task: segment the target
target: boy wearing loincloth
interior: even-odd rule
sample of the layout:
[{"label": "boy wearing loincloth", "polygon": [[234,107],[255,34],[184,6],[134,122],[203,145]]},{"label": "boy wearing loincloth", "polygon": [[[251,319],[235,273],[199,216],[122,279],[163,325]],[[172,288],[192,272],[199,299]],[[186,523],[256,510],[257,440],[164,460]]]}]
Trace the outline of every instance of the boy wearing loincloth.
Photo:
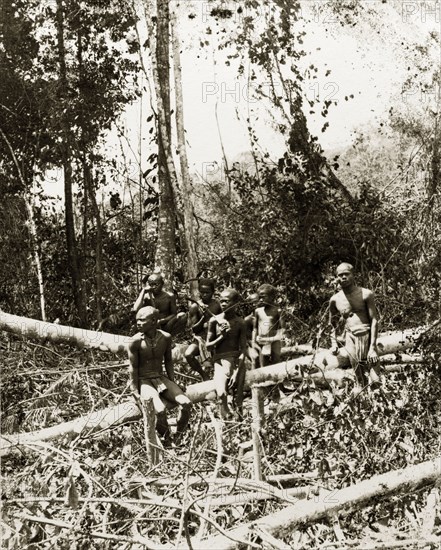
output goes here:
[{"label": "boy wearing loincloth", "polygon": [[354,279],[354,267],[348,263],[341,263],[337,268],[336,274],[341,290],[332,296],[329,303],[331,331],[331,349],[334,354],[338,354],[338,333],[342,323],[344,324],[344,346],[348,354],[350,363],[355,372],[357,384],[363,387],[368,382],[378,384],[379,380],[378,371],[379,359],[377,351],[377,341],[378,327],[377,312],[373,291],[357,286]]},{"label": "boy wearing loincloth", "polygon": [[275,303],[277,292],[275,288],[269,284],[264,284],[259,287],[258,292],[259,299],[258,306],[255,311],[255,325],[253,333],[253,343],[260,347],[260,365],[262,367],[281,362],[281,350],[284,337],[285,324],[280,310]]},{"label": "boy wearing loincloth", "polygon": [[[152,399],[157,417],[156,426],[157,431],[164,438],[164,443],[168,445],[171,441],[170,431],[166,414],[166,408],[161,397],[172,403],[178,404],[181,408],[180,415],[177,422],[177,441],[181,437],[189,419],[191,407],[191,402],[187,396],[174,381],[174,370],[172,358],[172,342],[171,335],[157,328],[159,316],[158,310],[150,306],[140,308],[136,316],[137,327],[139,331],[132,339],[128,347],[130,380],[132,391],[136,392],[141,399]],[[164,365],[167,376],[163,372]]]},{"label": "boy wearing loincloth", "polygon": [[[194,336],[194,341],[188,347],[185,352],[185,357],[191,368],[200,374],[203,380],[209,380],[209,375],[202,367],[201,363],[210,362],[210,355],[206,348],[206,344],[208,325],[210,318],[221,313],[221,307],[219,301],[213,298],[215,288],[213,279],[200,279],[198,284],[201,301],[191,305],[189,311],[189,320]],[[196,358],[199,357],[200,361]]]},{"label": "boy wearing loincloth", "polygon": [[227,400],[227,385],[232,386],[236,380],[239,368],[244,369],[244,358],[247,354],[246,327],[244,320],[236,314],[236,308],[240,299],[239,293],[235,289],[230,288],[223,291],[220,295],[220,305],[222,309],[222,313],[210,319],[208,324],[207,349],[213,350],[214,372],[214,382],[219,404],[221,418],[227,418],[230,413]]}]

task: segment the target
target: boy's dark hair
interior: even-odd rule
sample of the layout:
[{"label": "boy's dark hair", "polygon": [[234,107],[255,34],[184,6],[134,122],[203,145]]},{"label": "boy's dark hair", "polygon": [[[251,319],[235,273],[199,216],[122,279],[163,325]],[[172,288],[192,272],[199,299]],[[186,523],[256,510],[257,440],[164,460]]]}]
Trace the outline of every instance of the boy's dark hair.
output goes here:
[{"label": "boy's dark hair", "polygon": [[207,278],[199,278],[198,283],[198,287],[200,288],[203,286],[209,287],[214,293],[215,287],[215,283],[213,279]]},{"label": "boy's dark hair", "polygon": [[272,296],[272,297],[276,297],[277,296],[277,292],[276,288],[269,284],[263,284],[258,288],[258,292],[266,292]]},{"label": "boy's dark hair", "polygon": [[223,289],[222,293],[224,293],[228,292],[232,297],[235,303],[239,302],[241,298],[241,297],[238,291],[231,287],[230,287]]}]

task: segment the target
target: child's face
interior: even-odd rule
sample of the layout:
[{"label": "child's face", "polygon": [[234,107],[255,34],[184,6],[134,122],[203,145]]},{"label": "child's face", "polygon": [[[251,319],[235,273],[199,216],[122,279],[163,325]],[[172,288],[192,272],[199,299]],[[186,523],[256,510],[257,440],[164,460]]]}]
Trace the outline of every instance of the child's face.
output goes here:
[{"label": "child's face", "polygon": [[151,331],[157,328],[157,323],[158,319],[157,315],[153,314],[148,315],[142,314],[139,316],[137,316],[136,322],[138,330],[143,333]]},{"label": "child's face", "polygon": [[248,301],[252,308],[254,309],[258,306],[259,302],[259,297],[258,293],[252,293],[254,294],[250,294],[248,298]]},{"label": "child's face", "polygon": [[207,304],[211,301],[213,294],[213,290],[208,286],[201,286],[200,288],[199,286],[199,291],[202,301],[206,304]]},{"label": "child's face", "polygon": [[235,307],[237,304],[235,297],[228,292],[222,292],[219,299],[222,311],[224,311],[228,309],[230,311],[234,311]]},{"label": "child's face", "polygon": [[159,292],[161,291],[163,286],[163,282],[161,278],[154,275],[153,275],[148,278],[148,286],[152,291],[154,294]]},{"label": "child's face", "polygon": [[352,271],[348,269],[344,266],[340,266],[337,270],[337,279],[341,287],[344,288],[348,287],[353,284],[354,284],[354,276]]},{"label": "child's face", "polygon": [[273,305],[274,301],[274,297],[271,292],[270,292],[266,290],[259,291],[258,298],[259,306],[269,305]]}]

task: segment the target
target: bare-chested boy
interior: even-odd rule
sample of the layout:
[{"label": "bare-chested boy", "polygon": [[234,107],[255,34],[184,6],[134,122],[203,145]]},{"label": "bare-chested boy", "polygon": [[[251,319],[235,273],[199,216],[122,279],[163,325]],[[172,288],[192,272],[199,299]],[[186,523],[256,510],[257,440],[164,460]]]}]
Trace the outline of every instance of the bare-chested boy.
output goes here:
[{"label": "bare-chested boy", "polygon": [[264,284],[259,287],[258,292],[259,300],[258,307],[255,311],[255,325],[253,335],[253,342],[257,343],[260,348],[260,362],[262,367],[277,363],[281,361],[281,354],[282,342],[284,338],[285,323],[280,310],[275,304],[277,292],[275,288],[269,284]]},{"label": "bare-chested boy", "polygon": [[234,383],[238,375],[238,368],[244,369],[244,357],[247,356],[246,327],[244,320],[236,314],[236,307],[241,297],[236,290],[230,288],[223,291],[220,295],[220,302],[222,313],[210,319],[208,324],[207,349],[214,349],[214,377],[215,387],[219,402],[221,416],[226,419],[230,413],[227,400],[227,385]]},{"label": "bare-chested boy", "polygon": [[247,298],[247,302],[251,307],[251,312],[244,319],[246,324],[247,332],[247,340],[250,346],[252,345],[252,341],[253,333],[255,325],[255,310],[258,306],[259,302],[259,296],[257,292],[254,292],[249,294]]},{"label": "bare-chested boy", "polygon": [[355,372],[357,383],[365,387],[367,374],[370,382],[378,383],[379,379],[377,372],[379,361],[376,347],[378,330],[377,311],[373,291],[357,286],[354,279],[354,267],[348,263],[341,263],[336,270],[337,278],[342,289],[332,296],[329,303],[330,311],[330,323],[332,327],[331,338],[331,346],[334,354],[338,354],[338,335],[343,321],[344,327],[345,348],[348,353],[351,366]]},{"label": "bare-chested boy", "polygon": [[138,312],[141,307],[151,306],[159,311],[159,315],[158,324],[161,329],[173,335],[175,335],[185,329],[186,322],[186,318],[185,314],[178,314],[177,311],[176,299],[174,295],[163,290],[164,282],[162,275],[157,273],[153,273],[147,279],[147,283],[142,289],[138,297],[133,306],[133,312]]},{"label": "bare-chested boy", "polygon": [[190,344],[185,353],[185,357],[191,368],[200,374],[203,380],[209,380],[209,375],[203,368],[197,357],[200,357],[202,362],[209,360],[210,356],[206,348],[207,331],[210,318],[221,313],[222,311],[219,301],[213,298],[215,288],[213,279],[199,279],[199,292],[201,297],[201,301],[191,305],[189,311],[189,320],[194,336],[194,342]]},{"label": "bare-chested boy", "polygon": [[[168,445],[171,441],[170,432],[167,420],[166,409],[161,397],[171,402],[180,405],[181,409],[176,434],[178,441],[188,423],[192,403],[182,390],[174,381],[174,370],[172,356],[171,335],[157,328],[159,316],[158,310],[150,306],[140,308],[136,316],[137,327],[139,331],[132,339],[128,346],[130,380],[132,390],[138,393],[141,399],[147,399],[152,398],[157,418],[156,428],[158,432],[164,439],[164,443]],[[167,377],[163,373],[163,363],[166,371]]]}]

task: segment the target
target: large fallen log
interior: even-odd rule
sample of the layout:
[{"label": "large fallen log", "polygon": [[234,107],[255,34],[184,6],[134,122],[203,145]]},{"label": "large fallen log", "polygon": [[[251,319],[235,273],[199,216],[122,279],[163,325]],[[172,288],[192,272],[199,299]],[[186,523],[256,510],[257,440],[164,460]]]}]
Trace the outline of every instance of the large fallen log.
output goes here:
[{"label": "large fallen log", "polygon": [[[0,330],[4,330],[8,332],[31,339],[47,341],[72,345],[81,348],[96,349],[111,352],[117,354],[127,354],[127,345],[132,337],[125,335],[119,335],[105,332],[79,328],[17,316],[0,311]],[[186,345],[181,344],[173,347],[173,357],[175,361],[182,360]]]},{"label": "large fallen log", "polygon": [[[332,517],[339,513],[349,513],[373,503],[376,498],[383,498],[398,493],[414,491],[426,485],[434,484],[441,476],[441,456],[433,460],[375,476],[369,479],[339,490],[327,494],[325,498],[303,501],[287,507],[275,513],[228,531],[228,535],[235,539],[245,540],[257,529],[262,529],[274,536],[280,538],[288,535],[300,525]],[[192,546],[196,549],[215,548],[217,550],[228,550],[236,548],[236,543],[222,534],[202,541],[200,547]]]},{"label": "large fallen log", "polygon": [[[49,341],[53,343],[59,343],[68,344],[78,348],[97,349],[117,354],[125,354],[130,336],[79,328],[13,315],[0,310],[0,329],[24,337],[35,340]],[[311,344],[282,347],[282,355],[290,354],[303,355],[313,351]],[[183,361],[187,344],[176,344],[172,351],[174,361]],[[128,365],[126,361],[121,367]]]},{"label": "large fallen log", "polygon": [[[321,352],[317,354],[297,358],[266,367],[248,371],[245,380],[245,389],[249,389],[255,385],[274,385],[287,379],[297,382],[311,380],[318,384],[329,385],[330,382],[341,384],[347,379],[353,378],[352,370],[346,370],[337,367],[347,366],[349,362],[344,349],[339,354],[335,356],[328,352]],[[80,418],[51,427],[29,433],[5,435],[0,439],[0,457],[9,454],[14,447],[27,441],[46,441],[70,433],[80,433],[84,431],[100,430],[140,417],[140,411],[134,402],[128,401],[117,406],[94,412]],[[381,336],[378,343],[379,354],[397,353],[414,345],[415,341],[426,329],[422,328]],[[214,382],[210,380],[188,386],[186,392],[192,402],[197,403],[206,400],[214,400],[216,396],[214,388]]]},{"label": "large fallen log", "polygon": [[[0,311],[0,329],[22,336],[33,339],[50,341],[54,343],[66,343],[82,348],[89,348],[118,353],[125,353],[130,336],[78,328],[14,315]],[[282,348],[284,353],[311,353],[299,359],[307,366],[314,364],[320,368],[332,369],[347,365],[348,361],[344,348],[337,357],[333,355],[327,350],[321,349],[314,354],[311,346],[306,344]],[[421,327],[402,331],[385,333],[381,335],[378,341],[378,349],[380,355],[399,353],[413,346],[415,342],[429,327]],[[173,357],[175,361],[182,360],[186,344],[180,344],[173,347]]]},{"label": "large fallen log", "polygon": [[[76,435],[81,434],[86,437],[93,432],[105,430],[129,421],[138,419],[142,416],[135,400],[129,400],[118,405],[91,412],[79,418],[36,431],[8,435],[4,434],[0,438],[0,456],[7,456],[17,447],[37,441],[49,441],[69,434]],[[340,385],[344,380],[353,379],[352,370],[335,369],[333,370],[307,375],[290,375],[290,380],[301,382],[307,380],[313,381],[317,384],[324,384],[329,385],[330,381]],[[186,392],[193,403],[216,399],[213,380],[187,386]],[[401,365],[386,365],[384,369],[388,372],[400,371],[406,366]],[[254,380],[247,375],[245,389],[249,389]],[[262,369],[258,369],[249,372],[257,373],[257,371],[270,369],[273,367],[266,367]],[[263,381],[263,384],[275,384],[271,379]],[[170,403],[164,402],[170,408],[174,408]]]},{"label": "large fallen log", "polygon": [[141,418],[141,412],[134,400],[122,403],[118,405],[95,411],[93,411],[86,415],[78,418],[36,431],[10,435],[4,434],[0,437],[0,456],[6,456],[11,453],[14,449],[24,445],[30,445],[34,442],[50,441],[58,437],[65,436],[70,434],[75,435],[81,434],[86,437],[91,431],[103,430],[130,420]]}]

